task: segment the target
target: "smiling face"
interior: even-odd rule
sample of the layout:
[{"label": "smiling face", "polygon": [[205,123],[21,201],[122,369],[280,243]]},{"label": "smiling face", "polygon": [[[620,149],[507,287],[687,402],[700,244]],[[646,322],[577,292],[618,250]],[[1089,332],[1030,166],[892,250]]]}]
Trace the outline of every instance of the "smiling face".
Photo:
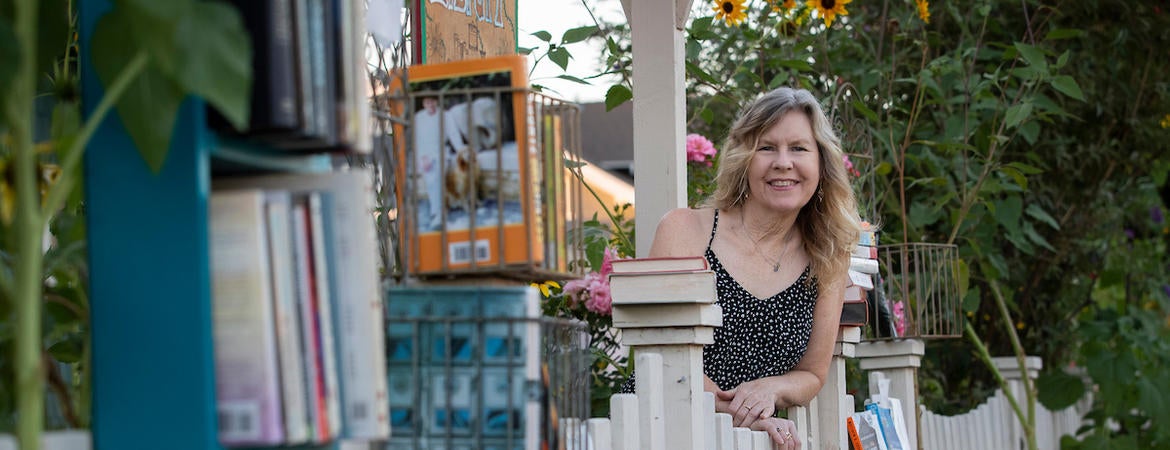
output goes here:
[{"label": "smiling face", "polygon": [[820,153],[809,117],[800,110],[793,110],[786,113],[760,136],[747,171],[747,181],[750,192],[750,199],[779,212],[797,213],[815,195],[820,179]]}]

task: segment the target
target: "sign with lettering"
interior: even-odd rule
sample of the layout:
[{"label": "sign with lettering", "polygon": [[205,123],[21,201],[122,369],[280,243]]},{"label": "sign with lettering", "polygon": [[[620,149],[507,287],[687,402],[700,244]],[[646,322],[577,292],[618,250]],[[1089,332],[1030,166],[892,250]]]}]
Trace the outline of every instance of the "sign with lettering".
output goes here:
[{"label": "sign with lettering", "polygon": [[517,0],[418,0],[423,14],[422,47],[423,63],[437,63],[515,54],[517,50]]}]

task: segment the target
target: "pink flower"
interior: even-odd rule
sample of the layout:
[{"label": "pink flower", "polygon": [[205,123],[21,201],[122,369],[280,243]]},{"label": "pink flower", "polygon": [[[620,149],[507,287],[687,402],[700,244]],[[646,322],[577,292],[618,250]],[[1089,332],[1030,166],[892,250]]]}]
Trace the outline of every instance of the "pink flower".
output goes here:
[{"label": "pink flower", "polygon": [[582,293],[586,290],[589,284],[587,278],[583,279],[578,279],[566,282],[562,289],[563,294],[570,300],[570,305],[574,306],[578,303]]},{"label": "pink flower", "polygon": [[859,177],[861,175],[859,171],[854,166],[854,165],[847,154],[842,154],[844,166],[847,172],[855,177]]},{"label": "pink flower", "polygon": [[612,300],[610,288],[607,278],[598,275],[593,281],[589,290],[589,296],[585,301],[585,308],[593,312],[602,315],[610,315],[612,311]]},{"label": "pink flower", "polygon": [[704,164],[708,167],[712,166],[712,161],[717,152],[711,141],[701,135],[692,133],[687,135],[686,140],[686,149],[688,162]]},{"label": "pink flower", "polygon": [[904,336],[905,330],[905,313],[903,301],[898,301],[893,304],[893,311],[895,322],[895,326],[898,336]]},{"label": "pink flower", "polygon": [[599,272],[602,277],[606,277],[613,271],[612,260],[618,259],[616,251],[611,247],[606,247],[604,251],[603,256],[602,265]]}]

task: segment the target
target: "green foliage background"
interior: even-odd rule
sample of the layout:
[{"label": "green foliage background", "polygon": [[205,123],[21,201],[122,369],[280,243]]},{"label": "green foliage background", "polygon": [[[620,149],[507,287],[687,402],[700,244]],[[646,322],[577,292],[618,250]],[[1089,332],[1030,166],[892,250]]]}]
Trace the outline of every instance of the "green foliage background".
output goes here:
[{"label": "green foliage background", "polygon": [[[1170,6],[1159,2],[995,0],[931,3],[929,23],[919,18],[913,1],[852,1],[829,29],[802,4],[789,11],[762,0],[747,1],[748,19],[734,28],[712,18],[711,1],[696,1],[686,33],[688,129],[720,142],[741,103],[779,85],[799,86],[817,93],[839,121],[847,151],[873,155],[873,188],[858,194],[874,201],[862,211],[877,211],[883,243],[928,242],[957,244],[965,271],[961,306],[975,333],[994,356],[1012,354],[1011,333],[1017,334],[1026,353],[1041,356],[1046,368],[1038,384],[1039,400],[1051,408],[1067,406],[1083,395],[1087,382],[1096,386],[1090,417],[1096,422],[1076,440],[1066,440],[1065,448],[1170,448],[1170,431],[1151,421],[1170,416],[1170,393],[1157,391],[1170,377],[1170,275],[1166,213],[1170,137]],[[933,411],[951,414],[977,407],[997,386],[986,366],[976,358],[972,343],[965,339],[929,342],[919,381],[922,400]],[[626,24],[599,23],[585,30],[607,43],[602,72],[619,75],[620,82],[607,88],[610,108],[637,94],[628,74],[637,64]],[[529,50],[538,58],[550,52],[567,61],[567,48],[550,44]],[[999,291],[1011,317],[1002,316],[993,297]],[[1117,421],[1116,430],[1103,426],[1106,419]]]}]

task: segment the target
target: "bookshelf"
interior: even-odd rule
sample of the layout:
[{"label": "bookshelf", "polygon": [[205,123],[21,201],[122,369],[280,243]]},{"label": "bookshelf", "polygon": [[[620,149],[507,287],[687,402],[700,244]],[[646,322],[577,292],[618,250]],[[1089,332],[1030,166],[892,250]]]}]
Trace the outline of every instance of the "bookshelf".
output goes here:
[{"label": "bookshelf", "polygon": [[[126,449],[223,450],[218,437],[210,259],[209,202],[214,177],[212,160],[216,157],[219,139],[207,123],[204,102],[191,96],[183,101],[176,120],[170,150],[160,173],[151,172],[115,114],[111,114],[96,131],[86,151],[84,169],[89,243],[92,358],[93,369],[92,412],[93,449]],[[81,58],[84,108],[88,114],[104,93],[87,50],[96,22],[111,6],[108,0],[81,0],[80,7]],[[271,171],[294,172],[320,170],[319,158],[274,159],[246,146],[225,147],[225,159]],[[336,441],[328,444],[277,448],[320,449],[367,449],[370,444]]]}]

